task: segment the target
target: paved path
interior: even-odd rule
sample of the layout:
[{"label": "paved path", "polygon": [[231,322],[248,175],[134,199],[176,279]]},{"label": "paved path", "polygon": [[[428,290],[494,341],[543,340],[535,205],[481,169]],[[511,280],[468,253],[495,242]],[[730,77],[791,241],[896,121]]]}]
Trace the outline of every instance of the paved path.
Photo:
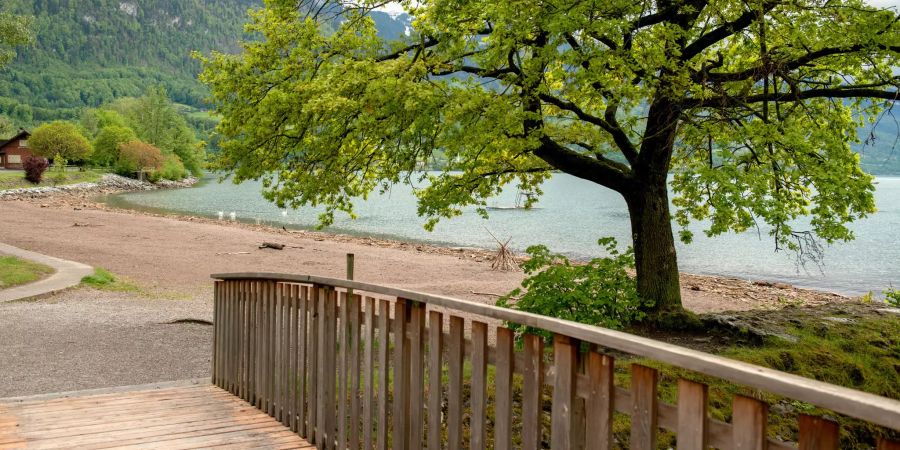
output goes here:
[{"label": "paved path", "polygon": [[60,291],[79,284],[82,278],[93,273],[93,267],[80,263],[61,259],[37,253],[0,243],[0,253],[14,256],[49,266],[55,269],[55,273],[48,277],[39,281],[16,287],[0,290],[0,303],[53,293]]}]

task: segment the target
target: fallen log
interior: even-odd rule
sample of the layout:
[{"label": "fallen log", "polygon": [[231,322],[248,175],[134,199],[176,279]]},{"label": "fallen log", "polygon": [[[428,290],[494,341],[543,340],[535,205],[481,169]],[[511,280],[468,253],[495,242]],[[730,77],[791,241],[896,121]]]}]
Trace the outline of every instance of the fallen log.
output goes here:
[{"label": "fallen log", "polygon": [[283,250],[285,246],[284,244],[275,243],[267,242],[263,242],[259,247],[260,249],[265,248],[269,248],[279,250]]}]

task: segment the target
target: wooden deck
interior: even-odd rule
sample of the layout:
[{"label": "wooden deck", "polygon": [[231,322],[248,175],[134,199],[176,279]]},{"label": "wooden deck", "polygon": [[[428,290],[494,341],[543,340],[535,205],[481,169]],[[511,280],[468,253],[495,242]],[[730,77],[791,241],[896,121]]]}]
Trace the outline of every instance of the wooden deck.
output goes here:
[{"label": "wooden deck", "polygon": [[75,448],[84,449],[129,448],[187,449],[216,447],[233,448],[308,448],[312,446],[273,418],[237,397],[211,384],[201,384],[190,386],[178,386],[153,389],[146,386],[109,393],[68,394],[62,397],[42,396],[0,400],[0,449],[15,448]]}]

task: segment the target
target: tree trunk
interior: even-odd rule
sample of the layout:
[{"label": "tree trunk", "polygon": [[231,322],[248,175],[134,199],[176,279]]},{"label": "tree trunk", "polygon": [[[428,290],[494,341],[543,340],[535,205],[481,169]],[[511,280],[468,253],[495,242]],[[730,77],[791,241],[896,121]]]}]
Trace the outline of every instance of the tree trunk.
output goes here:
[{"label": "tree trunk", "polygon": [[670,218],[668,195],[666,180],[664,176],[659,181],[642,183],[637,190],[624,195],[629,208],[636,267],[638,293],[643,299],[655,301],[651,311],[656,314],[668,312],[680,312],[682,308],[678,266]]}]

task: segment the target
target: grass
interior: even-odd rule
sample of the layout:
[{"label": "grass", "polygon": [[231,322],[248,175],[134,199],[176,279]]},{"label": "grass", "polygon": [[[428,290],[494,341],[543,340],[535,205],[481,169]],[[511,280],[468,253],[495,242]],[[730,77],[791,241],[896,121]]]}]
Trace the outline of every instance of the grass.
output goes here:
[{"label": "grass", "polygon": [[100,181],[105,172],[90,169],[83,171],[73,168],[68,168],[63,176],[55,172],[51,166],[44,174],[42,182],[38,184],[31,183],[24,178],[26,172],[17,170],[7,171],[0,171],[0,190],[11,189],[65,185],[71,184]]},{"label": "grass", "polygon": [[81,284],[95,289],[116,292],[132,292],[139,293],[143,291],[138,285],[121,277],[116,276],[110,272],[102,268],[96,268],[94,274],[82,278]]},{"label": "grass", "polygon": [[[759,346],[729,346],[717,351],[719,355],[830,383],[900,400],[900,319],[889,314],[885,316],[868,316],[864,318],[836,317],[847,322],[827,320],[813,315],[797,320],[786,332],[792,339],[768,338]],[[684,378],[709,385],[709,414],[713,419],[731,422],[731,403],[735,393],[763,400],[771,406],[768,427],[770,437],[796,441],[798,431],[797,420],[800,413],[826,417],[841,423],[841,449],[873,448],[877,436],[889,435],[894,439],[900,438],[900,433],[893,432],[805,403],[733,384],[720,379],[699,375],[693,372],[642,359],[628,361],[659,369],[659,397],[670,404],[675,404],[677,397],[677,379]],[[625,444],[629,438],[629,422],[627,416],[616,417],[614,425],[616,437]],[[620,363],[616,376],[617,384],[628,387],[630,379],[626,364]],[[674,436],[669,432],[660,436],[659,448],[668,448],[674,445]]]},{"label": "grass", "polygon": [[0,289],[8,288],[37,281],[53,273],[55,270],[47,266],[11,256],[0,256]]}]

